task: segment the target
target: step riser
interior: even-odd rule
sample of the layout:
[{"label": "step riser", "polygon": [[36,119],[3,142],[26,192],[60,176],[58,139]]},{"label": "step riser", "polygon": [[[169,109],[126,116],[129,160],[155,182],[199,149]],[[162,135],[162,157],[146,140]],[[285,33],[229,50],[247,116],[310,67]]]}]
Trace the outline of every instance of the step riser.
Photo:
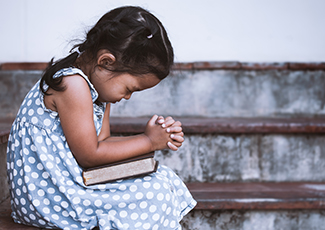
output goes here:
[{"label": "step riser", "polygon": [[148,90],[141,93],[135,93],[130,101],[122,101],[112,107],[112,116],[143,116],[155,113],[166,115],[181,116],[224,117],[280,116],[319,115],[325,115],[325,72],[319,71],[311,72],[295,71],[297,72],[281,71],[233,71],[215,70],[213,71],[200,71],[192,72],[188,71],[176,72],[171,76],[163,81],[153,89]]},{"label": "step riser", "polygon": [[259,181],[273,181],[277,182],[286,181],[316,181],[321,182],[325,181],[325,174],[321,171],[325,166],[325,135],[319,135],[306,136],[302,135],[207,135],[203,136],[195,135],[186,135],[184,145],[176,152],[166,150],[162,151],[157,151],[156,156],[160,163],[167,165],[176,171],[179,176],[186,182],[191,182],[195,181],[204,182]]},{"label": "step riser", "polygon": [[7,179],[7,172],[6,167],[7,169],[6,162],[6,157],[7,143],[3,143],[1,144],[0,145],[0,203],[4,200],[9,196],[9,191]]},{"label": "step riser", "polygon": [[213,211],[197,211],[195,210],[184,217],[183,225],[183,229],[190,230],[215,230],[219,229],[236,230],[269,230],[290,229],[313,230],[325,230],[325,216],[324,211],[318,210],[313,210],[303,211],[299,210],[293,211]]},{"label": "step riser", "polygon": [[[281,71],[277,70],[259,71],[230,70],[192,71],[185,70],[174,72],[154,88],[138,93],[134,93],[129,101],[124,100],[112,106],[112,116],[149,116],[153,114],[180,116],[229,117],[243,116],[247,117],[258,116],[274,116],[325,115],[325,71]],[[40,78],[42,71],[0,71],[0,94],[1,118],[15,115],[25,95],[34,83]]]}]

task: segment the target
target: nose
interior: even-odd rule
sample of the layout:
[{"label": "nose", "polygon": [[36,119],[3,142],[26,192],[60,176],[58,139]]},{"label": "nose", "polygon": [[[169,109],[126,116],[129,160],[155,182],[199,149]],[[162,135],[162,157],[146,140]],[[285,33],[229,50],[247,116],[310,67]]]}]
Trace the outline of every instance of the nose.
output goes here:
[{"label": "nose", "polygon": [[130,93],[126,95],[125,94],[124,99],[129,100],[131,97],[132,93]]}]

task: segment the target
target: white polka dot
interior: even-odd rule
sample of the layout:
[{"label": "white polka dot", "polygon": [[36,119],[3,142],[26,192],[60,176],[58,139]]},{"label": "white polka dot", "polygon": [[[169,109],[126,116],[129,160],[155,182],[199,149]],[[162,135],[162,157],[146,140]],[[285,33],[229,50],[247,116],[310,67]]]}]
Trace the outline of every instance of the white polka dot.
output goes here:
[{"label": "white polka dot", "polygon": [[166,219],[163,224],[166,228],[167,227],[169,223],[169,221],[170,220]]},{"label": "white polka dot", "polygon": [[64,147],[62,143],[58,143],[57,147],[62,150],[64,149]]},{"label": "white polka dot", "polygon": [[71,195],[75,193],[76,192],[75,189],[68,189],[67,193],[68,191],[68,195],[69,193]]},{"label": "white polka dot", "polygon": [[34,178],[36,179],[40,176],[35,172],[34,172],[30,175]]},{"label": "white polka dot", "polygon": [[24,148],[23,151],[25,155],[29,155],[29,150],[26,148]]},{"label": "white polka dot", "polygon": [[43,207],[43,211],[45,214],[49,214],[50,212],[49,208],[45,207],[44,209]]},{"label": "white polka dot", "polygon": [[121,197],[125,200],[126,200],[130,199],[130,195],[129,194],[125,194]]},{"label": "white polka dot", "polygon": [[99,186],[98,184],[98,189],[103,190],[107,187],[106,186],[105,184],[100,184]]},{"label": "white polka dot", "polygon": [[44,110],[42,108],[38,108],[37,111],[37,112],[39,115],[43,115],[44,114]]},{"label": "white polka dot", "polygon": [[51,162],[47,162],[46,165],[49,169],[52,169],[54,167],[52,163]]},{"label": "white polka dot", "polygon": [[31,120],[33,124],[37,124],[38,120],[37,117],[33,117]]},{"label": "white polka dot", "polygon": [[184,209],[187,205],[187,204],[184,200],[181,204],[181,208]]},{"label": "white polka dot", "polygon": [[57,206],[59,205],[54,205],[53,209],[57,212],[60,212],[61,211],[61,207]]},{"label": "white polka dot", "polygon": [[157,209],[158,208],[154,205],[152,205],[149,207],[149,211],[152,213],[154,213]]},{"label": "white polka dot", "polygon": [[38,195],[42,197],[43,195],[44,197],[45,193],[41,188],[39,191],[38,189]]},{"label": "white polka dot", "polygon": [[181,189],[180,188],[177,192],[178,197],[179,196],[182,196],[184,193],[185,192]]},{"label": "white polka dot", "polygon": [[25,106],[22,110],[22,114],[25,114],[27,110]]},{"label": "white polka dot", "polygon": [[148,181],[152,179],[152,177],[150,176],[146,176],[145,175],[144,180]]},{"label": "white polka dot", "polygon": [[72,202],[75,204],[79,204],[81,201],[82,200],[78,197],[74,197],[76,198],[73,198]]},{"label": "white polka dot", "polygon": [[146,213],[142,213],[140,217],[142,220],[146,220],[148,218],[148,214]]},{"label": "white polka dot", "polygon": [[23,198],[21,198],[20,201],[21,204],[24,205],[26,204],[26,200]]},{"label": "white polka dot", "polygon": [[134,203],[131,203],[131,205],[130,203],[128,207],[130,207],[128,208],[132,210],[136,208],[136,204]]},{"label": "white polka dot", "polygon": [[146,195],[147,199],[152,199],[154,197],[154,193],[152,192],[148,192]]},{"label": "white polka dot", "polygon": [[88,209],[84,212],[88,215],[92,214],[93,212],[93,210],[89,208],[90,209]]},{"label": "white polka dot", "polygon": [[[24,176],[25,183],[28,183],[30,180],[28,176]],[[11,187],[14,188],[14,186]]]},{"label": "white polka dot", "polygon": [[52,217],[54,220],[59,220],[59,216],[57,214],[53,214]]},{"label": "white polka dot", "polygon": [[65,201],[63,201],[62,203],[61,201],[61,206],[64,208],[66,208],[70,205]]},{"label": "white polka dot", "polygon": [[117,212],[115,210],[111,210],[107,213],[109,213],[109,215],[115,216]]},{"label": "white polka dot", "polygon": [[49,119],[45,119],[44,121],[44,125],[48,126],[51,125],[51,120]]},{"label": "white polka dot", "polygon": [[118,206],[119,208],[123,208],[127,206],[127,204],[123,202],[119,203]]},{"label": "white polka dot", "polygon": [[120,199],[120,196],[118,195],[114,195],[113,197],[114,201],[115,199],[116,201]]},{"label": "white polka dot", "polygon": [[126,185],[123,184],[119,186],[119,190],[124,191],[126,189]]},{"label": "white polka dot", "polygon": [[176,186],[180,185],[180,180],[176,179],[175,181],[174,179],[174,183]]},{"label": "white polka dot", "polygon": [[34,191],[36,188],[34,184],[29,184],[28,187],[29,190]]},{"label": "white polka dot", "polygon": [[157,198],[160,202],[161,201],[165,198],[164,197],[163,193],[159,193],[157,196]]},{"label": "white polka dot", "polygon": [[48,172],[43,172],[42,175],[43,178],[46,179],[50,176],[49,175]]},{"label": "white polka dot", "polygon": [[135,185],[131,185],[129,189],[130,189],[131,192],[135,192],[137,190],[137,186]]},{"label": "white polka dot", "polygon": [[34,110],[32,109],[31,108],[28,112],[28,115],[31,116],[34,114]]},{"label": "white polka dot", "polygon": [[136,213],[132,213],[131,215],[131,219],[134,220],[135,220],[140,216]]},{"label": "white polka dot", "polygon": [[22,161],[20,159],[16,161],[17,166],[20,167],[22,166]]},{"label": "white polka dot", "polygon": [[52,141],[47,137],[46,136],[46,141],[45,141],[48,146],[52,144]]},{"label": "white polka dot", "polygon": [[35,163],[35,158],[33,157],[29,157],[28,160],[31,164]]},{"label": "white polka dot", "polygon": [[102,201],[101,200],[97,200],[93,203],[96,204],[94,205],[98,207],[102,205]]},{"label": "white polka dot", "polygon": [[167,204],[165,202],[162,206],[162,210],[165,212],[167,208]]},{"label": "white polka dot", "polygon": [[137,222],[135,225],[136,228],[138,228],[143,224],[141,222]]},{"label": "white polka dot", "polygon": [[147,189],[151,186],[150,182],[144,182],[143,185],[143,187]]},{"label": "white polka dot", "polygon": [[139,206],[141,206],[139,207],[143,209],[146,208],[148,204],[146,203],[148,202],[144,201],[142,202],[141,202]]},{"label": "white polka dot", "polygon": [[143,226],[144,229],[149,229],[151,225],[149,224],[151,223],[145,223]]},{"label": "white polka dot", "polygon": [[88,206],[92,203],[88,200],[84,200],[83,203],[85,206]]},{"label": "white polka dot", "polygon": [[161,216],[157,213],[155,213],[152,217],[152,218],[154,221],[158,221],[160,217]]},{"label": "white polka dot", "polygon": [[32,104],[32,100],[30,100],[27,102],[27,106],[30,106]]},{"label": "white polka dot", "polygon": [[58,202],[62,199],[60,196],[56,195],[55,197],[54,195],[54,199],[57,203]]},{"label": "white polka dot", "polygon": [[43,202],[45,205],[49,205],[50,203],[49,199],[45,198],[43,201]]},{"label": "white polka dot", "polygon": [[110,204],[105,204],[104,209],[108,209],[107,210],[112,208],[112,205]]},{"label": "white polka dot", "polygon": [[35,215],[31,214],[30,213],[29,218],[32,220],[36,220],[36,219]]},{"label": "white polka dot", "polygon": [[123,210],[123,211],[120,212],[120,217],[125,218],[127,216],[127,212]]},{"label": "white polka dot", "polygon": [[159,183],[154,183],[153,187],[157,190],[159,190],[161,186],[160,185]]},{"label": "white polka dot", "polygon": [[171,207],[168,207],[166,211],[166,214],[169,215],[171,211]]},{"label": "white polka dot", "polygon": [[139,192],[135,195],[136,199],[138,199],[139,200],[143,198],[143,193]]}]

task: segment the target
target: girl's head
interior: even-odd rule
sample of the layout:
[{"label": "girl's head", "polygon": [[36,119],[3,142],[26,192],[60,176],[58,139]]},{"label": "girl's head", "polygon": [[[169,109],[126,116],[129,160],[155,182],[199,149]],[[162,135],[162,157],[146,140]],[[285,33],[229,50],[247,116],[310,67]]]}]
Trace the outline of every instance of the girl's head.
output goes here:
[{"label": "girl's head", "polygon": [[[86,57],[89,62],[96,63],[95,67],[101,67],[118,74],[123,73],[134,75],[152,74],[162,81],[169,73],[174,59],[173,49],[167,35],[166,31],[160,21],[154,15],[139,7],[127,6],[114,9],[105,14],[88,33],[84,42],[76,45],[73,49],[78,48],[82,55]],[[41,81],[41,89],[44,93],[43,86],[46,82],[52,89],[60,91],[65,89],[60,85],[61,79],[53,79],[53,74],[60,69],[74,65],[78,56],[77,51],[64,58],[54,64],[51,62],[48,68],[44,74]],[[103,49],[108,51],[114,56],[114,61],[105,65],[98,64],[97,59],[98,52]]]},{"label": "girl's head", "polygon": [[87,34],[86,40],[77,46],[80,52],[84,52],[93,59],[95,59],[99,50],[106,49],[110,51],[115,56],[115,62],[110,70],[114,72],[121,72],[133,74],[140,74],[153,73],[160,79],[165,78],[169,73],[170,68],[173,63],[173,50],[164,28],[159,20],[153,15],[147,11],[139,7],[122,7],[113,10],[105,14]]}]

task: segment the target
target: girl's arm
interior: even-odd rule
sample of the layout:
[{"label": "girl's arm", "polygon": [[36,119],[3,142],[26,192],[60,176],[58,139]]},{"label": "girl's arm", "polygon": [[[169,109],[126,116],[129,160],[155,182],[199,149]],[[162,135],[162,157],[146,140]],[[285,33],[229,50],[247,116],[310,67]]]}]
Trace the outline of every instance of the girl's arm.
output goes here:
[{"label": "girl's arm", "polygon": [[104,113],[102,125],[100,133],[98,136],[98,141],[101,141],[111,136],[110,131],[110,124],[109,120],[110,112],[110,103],[107,103],[106,108]]},{"label": "girl's arm", "polygon": [[79,164],[83,167],[92,167],[109,163],[133,157],[156,150],[167,148],[167,141],[177,145],[176,141],[170,138],[170,134],[158,124],[156,122],[158,116],[153,116],[148,123],[144,134],[137,135],[113,141],[113,139],[109,138],[99,142],[93,120],[93,105],[89,88],[87,82],[77,74],[72,76],[64,77],[62,82],[66,89],[62,92],[54,91],[54,102],[60,117],[62,127],[68,143],[71,150]]}]

